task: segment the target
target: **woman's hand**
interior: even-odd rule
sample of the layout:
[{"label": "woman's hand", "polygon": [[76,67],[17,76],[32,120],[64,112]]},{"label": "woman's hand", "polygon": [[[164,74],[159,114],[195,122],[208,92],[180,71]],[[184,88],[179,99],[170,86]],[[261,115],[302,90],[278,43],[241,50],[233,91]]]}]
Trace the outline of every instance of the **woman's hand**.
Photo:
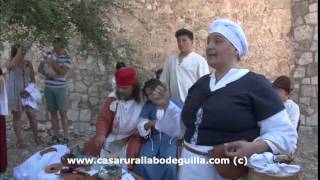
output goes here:
[{"label": "woman's hand", "polygon": [[233,157],[245,157],[250,158],[251,155],[255,153],[261,153],[271,151],[271,150],[265,141],[261,140],[259,140],[255,142],[249,142],[242,140],[238,141],[236,141],[224,144],[224,148],[226,156]]},{"label": "woman's hand", "polygon": [[152,120],[148,122],[144,125],[145,130],[148,130],[155,127],[156,121],[157,120]]},{"label": "woman's hand", "polygon": [[20,95],[22,98],[26,98],[30,96],[30,95],[27,91],[23,90],[25,91],[21,91]]},{"label": "woman's hand", "polygon": [[153,92],[152,93],[150,97],[149,97],[151,101],[155,104],[157,108],[161,109],[165,109],[167,108],[169,104],[169,100],[170,94],[168,87],[166,84],[163,84],[163,86],[157,86]]}]

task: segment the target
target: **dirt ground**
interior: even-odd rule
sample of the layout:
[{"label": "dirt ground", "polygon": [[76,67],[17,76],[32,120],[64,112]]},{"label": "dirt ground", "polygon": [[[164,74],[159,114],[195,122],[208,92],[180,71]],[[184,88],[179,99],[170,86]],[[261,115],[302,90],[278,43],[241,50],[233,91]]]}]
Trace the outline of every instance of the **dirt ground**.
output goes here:
[{"label": "dirt ground", "polygon": [[[295,155],[295,162],[302,166],[301,180],[314,180],[318,179],[318,127],[305,127],[301,126],[299,132],[299,137],[298,150]],[[19,149],[15,147],[15,137],[12,129],[11,122],[7,123],[8,155],[8,167],[6,175],[11,176],[13,168],[21,163],[29,157],[34,153],[45,148],[51,146],[45,143],[39,146],[34,143],[32,133],[30,128],[25,127],[24,134],[25,140],[28,144],[28,147],[25,149]],[[73,129],[72,137],[69,146],[72,149],[78,145],[82,146],[84,142],[90,138],[94,133],[94,127],[90,128],[86,131],[78,132]],[[48,129],[41,132],[42,139],[46,142],[50,142],[50,134]]]}]

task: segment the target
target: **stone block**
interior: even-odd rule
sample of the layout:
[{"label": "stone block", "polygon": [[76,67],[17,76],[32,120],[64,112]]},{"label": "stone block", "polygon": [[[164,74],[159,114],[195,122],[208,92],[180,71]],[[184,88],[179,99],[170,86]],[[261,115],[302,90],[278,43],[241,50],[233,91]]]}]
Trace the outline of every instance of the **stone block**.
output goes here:
[{"label": "stone block", "polygon": [[309,126],[317,126],[318,124],[318,113],[315,113],[315,114],[306,118],[306,124]]},{"label": "stone block", "polygon": [[88,90],[88,94],[91,95],[91,93],[97,93],[98,91],[98,87],[95,85],[91,85]]},{"label": "stone block", "polygon": [[302,80],[302,84],[309,84],[307,85],[311,84],[311,82],[310,78],[303,78]]},{"label": "stone block", "polygon": [[310,50],[313,51],[318,51],[318,41],[314,41],[313,40],[312,45]]},{"label": "stone block", "polygon": [[86,60],[86,64],[92,66],[95,60],[95,59],[92,55],[88,55],[88,56]]},{"label": "stone block", "polygon": [[306,15],[304,14],[308,13],[309,10],[308,3],[307,1],[300,1],[302,2],[298,2],[294,3],[292,12],[293,12],[294,17],[295,17],[302,15]]},{"label": "stone block", "polygon": [[67,88],[69,92],[73,92],[74,90],[74,83],[72,82],[68,82],[67,84]]},{"label": "stone block", "polygon": [[317,76],[318,74],[318,63],[314,63],[307,65],[307,76]]},{"label": "stone block", "polygon": [[312,3],[314,4],[310,4],[309,7],[309,12],[318,12],[318,3]]},{"label": "stone block", "polygon": [[[318,111],[318,99],[316,98],[312,98],[311,101],[310,106],[314,108],[314,109]],[[316,88],[318,88],[317,86]]]},{"label": "stone block", "polygon": [[310,102],[311,98],[309,97],[300,97],[299,99],[299,103],[301,103],[307,106],[311,105],[310,104]]},{"label": "stone block", "polygon": [[304,52],[298,60],[298,64],[301,65],[305,65],[309,64],[313,62],[313,57],[311,52],[305,52],[305,54]]},{"label": "stone block", "polygon": [[308,24],[317,25],[318,23],[318,15],[317,17],[318,13],[316,12],[312,12],[314,13],[310,13],[306,15],[305,16],[304,18],[306,23]]},{"label": "stone block", "polygon": [[77,92],[83,93],[87,92],[87,88],[85,84],[81,81],[76,81],[75,84],[74,91]]},{"label": "stone block", "polygon": [[314,41],[318,41],[318,26],[315,26],[314,39]]},{"label": "stone block", "polygon": [[69,96],[69,101],[71,105],[71,108],[75,109],[79,107],[79,104],[81,100],[81,94],[79,93],[71,93]]},{"label": "stone block", "polygon": [[311,85],[302,85],[301,88],[301,95],[305,97],[317,97],[317,95],[315,86]]},{"label": "stone block", "polygon": [[294,27],[302,25],[304,23],[304,19],[300,16],[299,16],[295,19],[294,23]]},{"label": "stone block", "polygon": [[305,40],[309,40],[313,39],[313,30],[312,26],[307,25],[303,25],[301,26],[295,27],[294,30],[294,38],[298,41]]},{"label": "stone block", "polygon": [[299,52],[295,52],[294,54],[296,54],[296,57],[300,57],[302,53],[303,52],[310,51],[310,49],[312,45],[312,40],[301,40],[301,41],[294,43],[294,48],[295,50],[299,50]]},{"label": "stone block", "polygon": [[80,112],[80,119],[79,117],[80,121],[85,122],[90,122],[91,120],[91,110],[87,109],[81,109]]},{"label": "stone block", "polygon": [[306,72],[305,67],[301,66],[298,66],[295,70],[293,76],[295,78],[303,78],[304,77]]},{"label": "stone block", "polygon": [[314,85],[318,85],[318,76],[315,76],[311,78],[311,84]]},{"label": "stone block", "polygon": [[93,106],[97,105],[99,101],[99,98],[95,97],[90,97],[89,100],[90,104]]},{"label": "stone block", "polygon": [[69,109],[67,113],[68,119],[72,121],[78,121],[79,119],[79,109]]},{"label": "stone block", "polygon": [[308,116],[312,115],[313,113],[314,115],[314,111],[315,112],[313,108],[307,108],[306,111]]},{"label": "stone block", "polygon": [[91,83],[94,83],[94,79],[93,75],[89,74],[88,74],[84,76],[83,81],[84,84],[89,87],[93,84]]},{"label": "stone block", "polygon": [[82,94],[81,97],[81,103],[88,103],[88,100],[89,98],[87,94]]}]

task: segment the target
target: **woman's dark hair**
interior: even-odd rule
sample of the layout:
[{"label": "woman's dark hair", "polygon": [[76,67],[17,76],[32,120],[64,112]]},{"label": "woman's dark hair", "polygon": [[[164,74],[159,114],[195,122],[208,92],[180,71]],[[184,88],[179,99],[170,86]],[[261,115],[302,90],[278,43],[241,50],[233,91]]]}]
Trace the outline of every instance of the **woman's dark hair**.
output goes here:
[{"label": "woman's dark hair", "polygon": [[149,89],[154,90],[157,86],[161,86],[164,87],[161,81],[157,79],[153,79],[155,78],[151,79],[145,82],[144,86],[142,90],[145,97],[146,96],[147,97],[146,90],[147,88],[151,88]]},{"label": "woman's dark hair", "polygon": [[126,67],[125,63],[123,62],[117,62],[116,65],[116,69],[119,70],[121,68]]},{"label": "woman's dark hair", "polygon": [[10,55],[11,59],[15,57],[17,53],[18,49],[19,47],[20,49],[20,45],[19,44],[15,44],[11,47],[11,51]]},{"label": "woman's dark hair", "polygon": [[137,103],[141,102],[141,86],[139,82],[138,82],[134,85],[133,90],[133,94],[132,95],[136,102],[139,102]]},{"label": "woman's dark hair", "polygon": [[156,69],[155,76],[156,74],[156,79],[159,79],[163,70],[162,68],[157,70]]},{"label": "woman's dark hair", "polygon": [[176,31],[175,36],[177,38],[180,36],[185,35],[189,37],[191,41],[192,40],[193,42],[193,32],[189,31],[191,30],[183,29],[178,29],[180,30]]}]

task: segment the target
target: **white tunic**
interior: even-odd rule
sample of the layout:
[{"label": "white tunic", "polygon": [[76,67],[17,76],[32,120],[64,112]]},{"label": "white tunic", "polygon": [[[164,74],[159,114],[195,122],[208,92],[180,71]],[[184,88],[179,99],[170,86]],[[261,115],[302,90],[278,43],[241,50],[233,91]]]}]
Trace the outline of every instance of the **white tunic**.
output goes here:
[{"label": "white tunic", "polygon": [[[134,100],[126,100],[128,101],[120,100],[116,100],[111,103],[109,107],[111,111],[115,112],[115,117],[113,121],[113,126],[112,131],[105,140],[104,145],[100,153],[100,157],[105,157],[110,152],[122,158],[125,158],[126,154],[127,145],[128,137],[135,133],[138,133],[136,128],[139,122],[139,116],[143,107],[143,103],[138,103]],[[114,92],[109,95],[109,97],[116,97]]]},{"label": "white tunic", "polygon": [[182,59],[180,64],[178,55],[173,55],[169,57],[166,61],[164,66],[163,71],[160,77],[160,80],[168,84],[170,89],[171,95],[172,96],[184,102],[187,96],[189,88],[201,77],[209,73],[209,68],[207,63],[205,59],[200,55],[194,52],[192,52]]},{"label": "white tunic", "polygon": [[294,128],[297,129],[299,120],[300,114],[299,106],[293,101],[290,99],[289,99],[284,102],[284,105],[288,114],[290,120]]},{"label": "white tunic", "polygon": [[8,101],[5,82],[4,76],[1,76],[0,74],[0,115],[4,116],[8,115]]},{"label": "white tunic", "polygon": [[[291,124],[288,116],[285,110],[279,112],[264,120],[258,122],[258,126],[260,127],[260,136],[254,141],[261,139],[265,141],[269,146],[274,154],[279,154],[280,150],[272,144],[277,143],[280,147],[288,153],[294,152],[296,148],[297,138],[297,133]],[[213,167],[213,165],[209,164],[202,165],[196,164],[187,164],[180,167],[178,175],[180,180],[191,180],[195,179],[204,180],[210,179],[219,180],[224,180]],[[210,87],[211,91],[215,91],[224,87],[228,84],[239,79],[249,72],[249,70],[243,69],[231,69],[221,80],[216,83],[215,73],[212,73],[210,81]],[[189,143],[185,142],[188,146],[199,151],[206,152],[214,147],[208,146],[203,146]],[[181,158],[191,158],[199,156],[201,158],[206,158],[206,157],[192,153],[187,150],[183,147]],[[168,114],[164,117],[175,117]],[[174,112],[168,110],[164,113]],[[178,119],[182,116],[177,116]],[[175,108],[173,105],[171,108]],[[273,143],[269,142],[272,141]]]}]

